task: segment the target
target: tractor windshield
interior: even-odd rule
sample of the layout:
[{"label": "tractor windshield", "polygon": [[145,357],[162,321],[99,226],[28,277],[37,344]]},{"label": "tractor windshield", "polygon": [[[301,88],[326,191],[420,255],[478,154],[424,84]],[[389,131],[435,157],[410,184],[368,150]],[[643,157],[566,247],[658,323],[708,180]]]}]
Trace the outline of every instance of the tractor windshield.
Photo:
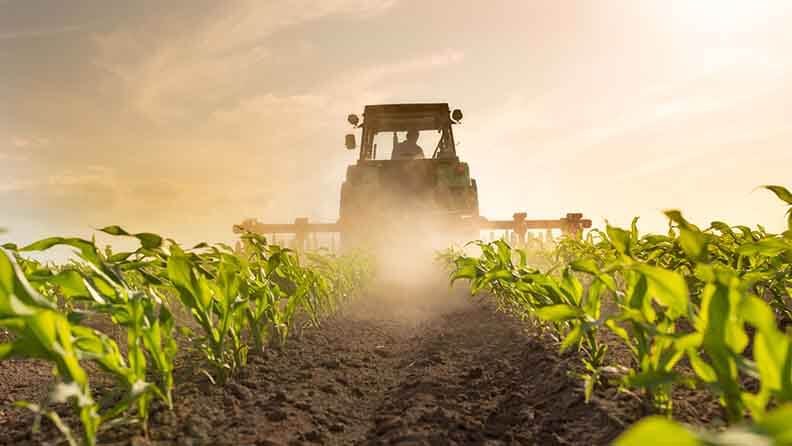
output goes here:
[{"label": "tractor windshield", "polygon": [[[413,143],[408,136],[408,131],[385,131],[374,134],[372,159],[379,160],[402,159],[432,158],[441,141],[443,135],[441,130],[424,130],[422,131],[416,131],[417,137]],[[414,149],[414,147],[421,148],[420,152]]]},{"label": "tractor windshield", "polygon": [[455,158],[456,154],[449,109],[447,104],[387,104],[365,106],[360,160],[412,159],[417,158]]}]

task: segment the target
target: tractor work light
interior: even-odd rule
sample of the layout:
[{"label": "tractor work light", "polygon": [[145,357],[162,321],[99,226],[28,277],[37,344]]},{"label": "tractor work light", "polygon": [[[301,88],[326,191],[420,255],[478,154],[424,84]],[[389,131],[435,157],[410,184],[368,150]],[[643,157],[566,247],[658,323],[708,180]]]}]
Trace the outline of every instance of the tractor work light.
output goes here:
[{"label": "tractor work light", "polygon": [[347,119],[349,123],[353,126],[357,126],[359,122],[359,117],[355,114],[350,114]]},{"label": "tractor work light", "polygon": [[454,109],[451,115],[452,119],[456,122],[458,123],[463,118],[463,114],[461,110],[459,109]]}]

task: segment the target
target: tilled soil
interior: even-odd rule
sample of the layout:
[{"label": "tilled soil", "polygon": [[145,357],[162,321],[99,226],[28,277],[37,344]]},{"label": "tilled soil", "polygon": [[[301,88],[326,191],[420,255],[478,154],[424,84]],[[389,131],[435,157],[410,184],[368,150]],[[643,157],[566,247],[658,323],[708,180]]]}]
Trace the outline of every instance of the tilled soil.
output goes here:
[{"label": "tilled soil", "polygon": [[[197,358],[183,358],[177,374],[176,405],[173,413],[156,405],[147,439],[134,427],[115,428],[102,434],[101,444],[164,445],[437,445],[460,444],[483,445],[605,445],[615,438],[629,424],[647,413],[643,403],[605,385],[589,403],[585,403],[580,380],[571,375],[580,370],[578,357],[558,355],[557,345],[520,322],[489,307],[454,297],[455,304],[395,307],[374,299],[324,323],[319,329],[307,329],[281,352],[272,350],[250,357],[250,364],[239,377],[224,387],[214,386],[193,365],[201,364]],[[0,404],[6,403],[0,414],[0,444],[39,444],[57,438],[53,427],[44,422],[42,434],[30,434],[31,415],[8,406],[13,400],[43,398],[50,378],[48,366],[36,362],[0,361]],[[695,423],[706,422],[715,415],[709,403],[690,412],[682,410],[682,418]],[[98,393],[109,392],[109,384],[97,381]]]}]

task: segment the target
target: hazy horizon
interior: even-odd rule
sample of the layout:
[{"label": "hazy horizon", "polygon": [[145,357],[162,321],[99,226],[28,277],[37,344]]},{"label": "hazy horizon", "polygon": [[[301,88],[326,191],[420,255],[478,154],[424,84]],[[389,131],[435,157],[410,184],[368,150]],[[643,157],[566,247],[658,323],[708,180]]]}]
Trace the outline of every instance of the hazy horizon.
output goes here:
[{"label": "hazy horizon", "polygon": [[720,220],[783,231],[785,207],[769,192],[754,189],[765,183],[792,187],[792,127],[786,114],[792,107],[792,3],[781,1],[548,1],[506,2],[373,0],[277,1],[144,0],[140,2],[0,0],[0,194],[2,241],[26,242],[52,235],[90,236],[92,229],[116,223],[134,231],[159,232],[186,242],[232,240],[231,226],[251,217],[270,222],[291,222],[296,216],[329,222],[337,218],[339,192],[346,166],[355,162],[356,152],[345,151],[346,116],[372,103],[446,102],[466,113],[462,125],[454,129],[460,155],[478,181],[482,216],[501,219],[523,210],[532,218],[558,218],[569,212],[581,212],[601,227],[606,220],[625,227],[637,215],[643,230],[664,231],[663,209],[677,208],[698,225]]}]

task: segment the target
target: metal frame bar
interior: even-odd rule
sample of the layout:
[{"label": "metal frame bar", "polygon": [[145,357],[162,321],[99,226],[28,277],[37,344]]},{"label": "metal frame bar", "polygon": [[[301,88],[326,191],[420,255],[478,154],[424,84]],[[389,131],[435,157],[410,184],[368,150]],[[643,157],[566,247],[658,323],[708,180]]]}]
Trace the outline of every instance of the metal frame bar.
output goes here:
[{"label": "metal frame bar", "polygon": [[[514,232],[520,245],[525,245],[527,230],[544,229],[559,229],[565,233],[577,237],[581,237],[583,229],[592,227],[592,220],[584,219],[581,213],[568,213],[565,217],[555,220],[526,220],[527,213],[514,213],[512,220],[489,220],[483,217],[471,221],[472,226],[477,226],[479,231],[490,230],[509,230]],[[247,231],[265,235],[270,234],[294,234],[298,249],[304,249],[308,234],[315,233],[341,233],[343,226],[340,222],[332,223],[310,223],[307,218],[297,218],[292,224],[265,224],[253,219],[246,220],[241,224],[233,226],[233,233],[240,234]]]}]

